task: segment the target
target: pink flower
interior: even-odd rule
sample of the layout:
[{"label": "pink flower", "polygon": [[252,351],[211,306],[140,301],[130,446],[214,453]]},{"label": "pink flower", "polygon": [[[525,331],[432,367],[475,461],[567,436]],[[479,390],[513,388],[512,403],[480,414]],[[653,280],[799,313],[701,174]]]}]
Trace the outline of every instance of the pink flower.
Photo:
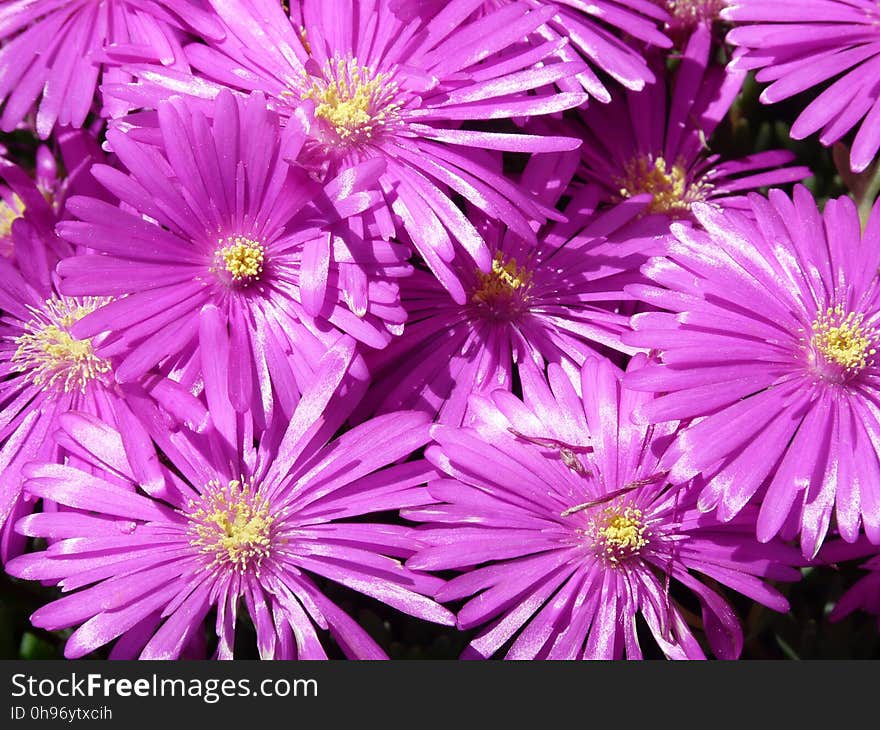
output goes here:
[{"label": "pink flower", "polygon": [[7,132],[12,131],[37,104],[36,131],[41,138],[48,138],[56,124],[82,127],[93,107],[95,91],[100,81],[120,83],[128,78],[108,56],[109,51],[119,54],[133,53],[165,65],[182,65],[181,43],[189,29],[210,36],[223,32],[200,0],[24,0],[8,0],[0,10],[0,103],[5,102],[0,127]]},{"label": "pink flower", "polygon": [[[433,445],[425,455],[443,474],[428,485],[435,504],[403,511],[404,516],[425,523],[419,535],[428,545],[406,563],[416,569],[462,571],[435,594],[438,601],[465,601],[457,616],[460,629],[481,628],[465,656],[487,658],[503,651],[506,659],[640,659],[647,633],[667,657],[677,659],[705,657],[676,597],[689,592],[699,605],[709,647],[720,658],[738,658],[744,641],[739,622],[728,602],[699,576],[733,589],[776,610],[788,611],[788,601],[764,580],[797,580],[797,552],[779,542],[762,545],[752,538],[754,514],[746,510],[727,525],[698,510],[693,485],[672,485],[660,461],[675,437],[676,423],[657,427],[634,423],[633,414],[652,398],[624,388],[620,370],[601,358],[589,357],[580,375],[580,394],[559,367],[549,367],[549,384],[536,377],[523,383],[524,403],[505,391],[472,399],[477,416],[474,428],[432,427]],[[637,631],[637,616],[648,628],[644,636]],[[632,361],[636,374],[645,358]]]}]

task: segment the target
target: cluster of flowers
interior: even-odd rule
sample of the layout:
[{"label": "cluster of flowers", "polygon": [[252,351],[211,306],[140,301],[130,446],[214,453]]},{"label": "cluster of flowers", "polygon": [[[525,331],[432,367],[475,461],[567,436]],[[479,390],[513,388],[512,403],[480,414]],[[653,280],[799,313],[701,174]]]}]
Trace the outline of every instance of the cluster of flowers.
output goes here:
[{"label": "cluster of flowers", "polygon": [[[64,594],[32,615],[35,627],[72,630],[64,652],[73,659],[107,646],[111,658],[233,657],[240,610],[252,624],[262,658],[323,658],[328,634],[347,657],[382,658],[380,646],[322,588],[332,581],[423,620],[476,630],[466,656],[517,658],[640,658],[647,637],[669,658],[738,657],[744,635],[723,586],[780,612],[789,604],[772,582],[797,580],[812,561],[876,553],[880,535],[880,221],[843,196],[819,209],[808,189],[753,191],[802,181],[811,173],[782,150],[723,160],[706,145],[754,68],[768,104],[835,79],[804,111],[791,133],[834,143],[860,124],[850,151],[853,175],[867,168],[880,148],[880,1],[863,0],[300,0],[9,0],[0,6],[0,128],[31,131],[43,142],[32,165],[6,150],[0,162],[0,553],[8,575],[59,587]],[[879,609],[877,561],[837,610]]]}]

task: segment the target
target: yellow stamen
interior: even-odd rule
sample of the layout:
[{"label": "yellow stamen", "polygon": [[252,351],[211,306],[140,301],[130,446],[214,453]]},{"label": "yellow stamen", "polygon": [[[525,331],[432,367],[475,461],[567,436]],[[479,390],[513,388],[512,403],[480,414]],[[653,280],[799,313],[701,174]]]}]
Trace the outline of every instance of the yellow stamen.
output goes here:
[{"label": "yellow stamen", "polygon": [[243,479],[230,481],[224,486],[217,480],[209,482],[200,500],[190,502],[190,521],[191,544],[212,558],[211,566],[226,567],[240,573],[250,569],[258,575],[262,561],[271,554],[273,517],[269,512],[269,505],[257,495],[252,482]]},{"label": "yellow stamen", "polygon": [[700,22],[717,18],[724,5],[724,0],[666,0],[667,10],[676,20],[683,24],[690,25]]},{"label": "yellow stamen", "polygon": [[43,310],[33,310],[35,317],[25,325],[25,333],[15,339],[16,351],[12,357],[12,362],[18,372],[24,372],[29,380],[39,386],[51,386],[60,385],[66,393],[78,389],[84,393],[89,382],[111,371],[111,362],[94,354],[91,339],[76,339],[70,333],[70,328],[77,322],[109,301],[105,298],[87,298],[82,300],[75,298],[48,299]]},{"label": "yellow stamen", "polygon": [[620,186],[619,195],[624,199],[647,193],[652,195],[653,199],[647,209],[647,213],[668,215],[679,217],[687,215],[693,203],[705,199],[710,187],[707,183],[702,182],[689,184],[686,167],[679,161],[670,167],[663,157],[642,156],[633,158],[624,167],[624,175],[616,181]]},{"label": "yellow stamen", "polygon": [[325,64],[323,80],[311,80],[311,86],[302,96],[316,101],[315,117],[325,121],[337,144],[345,145],[368,142],[374,139],[379,132],[390,123],[397,120],[401,106],[393,101],[397,93],[397,84],[382,73],[375,73],[370,67],[359,65],[356,59],[336,59]]},{"label": "yellow stamen", "polygon": [[491,272],[487,274],[481,271],[477,272],[478,286],[470,298],[472,302],[486,305],[509,304],[517,301],[524,302],[527,293],[531,286],[532,274],[525,266],[519,266],[515,257],[505,260],[502,253],[498,252],[493,259]]},{"label": "yellow stamen", "polygon": [[[22,200],[17,194],[13,194],[11,203],[0,198],[0,240],[10,238],[12,227],[15,221],[23,216],[25,210],[25,206]],[[11,256],[13,251],[11,244],[5,247],[0,241],[0,255]]]},{"label": "yellow stamen", "polygon": [[592,538],[594,547],[602,558],[614,565],[636,554],[648,544],[647,527],[644,522],[641,510],[630,506],[624,509],[609,506],[593,517],[587,534]]},{"label": "yellow stamen", "polygon": [[873,329],[864,326],[864,315],[860,313],[848,312],[840,305],[819,312],[812,326],[812,343],[815,349],[824,359],[827,364],[838,366],[849,374],[856,374],[865,368],[876,353],[875,345],[877,337]]},{"label": "yellow stamen", "polygon": [[237,282],[248,282],[258,279],[262,273],[265,257],[264,248],[261,243],[242,236],[235,236],[219,242],[226,245],[217,250],[217,257],[221,260],[226,272],[230,274],[233,280]]}]

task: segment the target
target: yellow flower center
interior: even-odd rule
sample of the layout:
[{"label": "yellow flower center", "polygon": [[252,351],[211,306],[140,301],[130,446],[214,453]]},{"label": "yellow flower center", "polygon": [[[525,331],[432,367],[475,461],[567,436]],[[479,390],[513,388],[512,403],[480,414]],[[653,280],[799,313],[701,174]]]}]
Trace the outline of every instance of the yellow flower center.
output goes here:
[{"label": "yellow flower center", "polygon": [[[25,210],[25,206],[22,200],[17,194],[13,194],[11,203],[4,200],[0,199],[0,239],[6,239],[10,237],[13,224],[18,218],[22,217]],[[3,245],[0,241],[0,255],[11,256],[13,251],[11,245]]]},{"label": "yellow flower center", "polygon": [[717,18],[724,5],[724,0],[666,0],[667,10],[676,20],[685,25],[692,25],[705,20],[712,20]]},{"label": "yellow flower center", "polygon": [[215,480],[209,482],[200,500],[190,502],[190,524],[191,544],[213,559],[210,565],[230,569],[240,573],[252,569],[258,576],[262,561],[271,554],[273,517],[266,502],[257,495],[252,483],[243,479],[228,481],[225,486]]},{"label": "yellow flower center", "polygon": [[620,187],[619,195],[624,199],[647,193],[652,195],[652,200],[647,209],[648,213],[670,215],[674,217],[682,217],[688,215],[692,204],[705,199],[710,187],[707,183],[689,184],[686,167],[679,162],[670,166],[663,157],[642,156],[631,159],[624,167],[624,175],[616,180]]},{"label": "yellow flower center", "polygon": [[[216,254],[226,272],[231,275],[232,280],[236,282],[248,283],[258,279],[262,273],[265,257],[264,247],[261,243],[242,236],[235,236],[226,238],[225,245],[217,250]],[[225,243],[221,239],[221,244]]]},{"label": "yellow flower center", "polygon": [[532,273],[524,266],[519,266],[515,258],[505,259],[502,253],[498,252],[493,259],[491,272],[487,273],[477,270],[477,286],[471,297],[471,303],[488,308],[496,314],[516,314],[527,304],[529,291],[532,283]]},{"label": "yellow flower center", "polygon": [[51,386],[60,385],[66,393],[78,389],[84,393],[89,382],[111,371],[111,362],[94,354],[91,339],[75,339],[68,330],[77,322],[109,301],[105,298],[89,298],[83,299],[63,297],[47,300],[44,310],[33,310],[35,317],[25,325],[25,333],[15,339],[17,348],[12,357],[12,362],[18,372],[24,372],[29,380],[39,386]]},{"label": "yellow flower center", "polygon": [[643,520],[643,513],[639,509],[632,507],[607,507],[592,518],[588,533],[598,554],[612,565],[617,565],[622,561],[639,553],[648,543],[647,528]]},{"label": "yellow flower center", "polygon": [[816,319],[812,324],[812,344],[815,350],[824,360],[827,365],[838,367],[848,374],[853,376],[868,366],[876,352],[875,344],[877,337],[876,333],[872,328],[864,326],[864,315],[860,313],[847,312],[840,304],[833,308],[829,307],[823,312],[819,312]]},{"label": "yellow flower center", "polygon": [[328,141],[344,146],[368,142],[375,139],[382,129],[398,119],[401,106],[393,101],[398,89],[396,82],[390,80],[387,75],[358,64],[357,59],[335,59],[326,63],[323,70],[323,79],[317,80],[309,79],[311,86],[302,96],[316,102],[315,117],[325,122],[330,137]]}]

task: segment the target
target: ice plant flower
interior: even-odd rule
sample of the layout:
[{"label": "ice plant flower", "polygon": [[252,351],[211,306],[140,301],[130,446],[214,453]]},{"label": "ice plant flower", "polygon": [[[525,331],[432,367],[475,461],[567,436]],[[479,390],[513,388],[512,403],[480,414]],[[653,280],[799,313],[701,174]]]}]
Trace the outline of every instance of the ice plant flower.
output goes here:
[{"label": "ice plant flower", "polygon": [[[193,397],[170,381],[153,376],[124,388],[113,382],[114,360],[96,353],[100,337],[89,338],[72,335],[73,325],[107,301],[96,297],[68,297],[58,292],[57,279],[52,272],[58,255],[47,242],[50,233],[37,227],[39,218],[17,220],[13,233],[16,261],[0,260],[0,452],[0,560],[4,561],[23,549],[24,539],[12,531],[16,518],[33,510],[33,503],[22,498],[22,466],[35,459],[51,463],[71,454],[51,438],[62,414],[72,409],[101,415],[112,423],[126,424],[127,443],[139,465],[137,443],[147,438],[147,429],[133,414],[158,413],[147,396],[149,392],[162,402],[168,412],[198,428],[205,418],[204,409]],[[159,421],[166,430],[174,426],[159,415]]]},{"label": "ice plant flower", "polygon": [[831,145],[858,126],[850,153],[851,168],[855,173],[865,170],[880,150],[880,92],[875,81],[880,63],[880,5],[874,0],[813,0],[793,6],[788,0],[730,0],[729,6],[722,11],[722,17],[739,24],[727,34],[727,42],[741,48],[728,67],[737,70],[756,70],[758,82],[771,82],[759,97],[766,104],[776,103],[827,82],[831,83],[807,105],[790,129],[793,138],[802,139],[820,130],[821,144]]},{"label": "ice plant flower", "polygon": [[764,542],[778,533],[789,539],[799,534],[804,555],[815,556],[835,515],[838,531],[847,542],[856,541],[861,525],[870,541],[880,543],[880,414],[877,410],[880,363],[877,359],[880,317],[880,217],[876,209],[863,236],[854,202],[845,197],[829,201],[821,215],[809,191],[798,185],[792,199],[774,189],[768,199],[750,195],[752,221],[742,214],[699,206],[694,211],[705,232],[673,226],[676,239],[665,256],[653,260],[642,270],[655,284],[630,286],[629,292],[665,312],[638,313],[632,320],[633,333],[623,337],[629,344],[656,350],[657,360],[626,378],[630,387],[664,394],[643,406],[643,417],[653,422],[696,419],[680,436],[668,464],[678,479],[702,472],[708,479],[700,497],[701,509],[717,509],[721,520],[733,519],[747,503],[761,502],[756,535]]},{"label": "ice plant flower", "polygon": [[190,29],[206,35],[222,35],[222,31],[200,0],[29,0],[9,0],[0,10],[0,103],[4,103],[0,126],[6,133],[14,129],[37,104],[36,131],[41,138],[48,138],[56,124],[82,127],[93,106],[96,88],[101,81],[122,83],[129,77],[106,55],[111,52],[149,59],[165,65],[183,65],[183,56],[180,44]]},{"label": "ice plant flower", "polygon": [[563,211],[570,222],[555,222],[540,228],[536,247],[511,230],[491,222],[481,227],[493,255],[491,273],[482,273],[470,259],[462,259],[460,279],[466,284],[467,302],[460,304],[426,272],[420,271],[401,285],[401,299],[410,316],[403,335],[383,351],[367,356],[375,381],[363,405],[383,412],[406,408],[425,409],[443,422],[457,425],[466,419],[469,394],[511,388],[524,367],[543,371],[548,362],[560,363],[571,373],[577,372],[588,354],[604,348],[629,354],[635,351],[621,343],[621,334],[628,324],[628,313],[621,310],[626,285],[640,280],[638,271],[652,250],[658,250],[665,224],[655,218],[640,218],[646,201],[628,201],[601,215],[595,211],[599,192],[594,188],[569,189],[566,184],[577,161],[576,153],[567,168],[555,166],[549,156],[534,157],[522,177],[524,187],[541,192],[549,206],[565,193],[571,197]]},{"label": "ice plant flower", "polygon": [[[405,517],[425,523],[419,535],[428,545],[406,563],[417,570],[463,570],[435,594],[439,601],[464,601],[457,620],[462,630],[482,627],[469,646],[468,657],[489,657],[503,652],[506,659],[640,659],[648,633],[665,656],[679,660],[705,657],[679,599],[689,593],[701,609],[706,642],[718,658],[737,658],[744,642],[738,618],[715,586],[726,586],[776,610],[787,611],[787,600],[763,580],[796,580],[797,551],[781,543],[761,544],[752,538],[754,516],[743,512],[728,525],[698,510],[691,485],[671,485],[659,461],[675,435],[676,424],[654,427],[633,422],[634,411],[652,397],[626,390],[621,384],[622,372],[604,358],[593,356],[583,366],[579,396],[572,381],[556,365],[549,368],[549,383],[537,379],[523,383],[524,402],[504,391],[473,398],[478,415],[473,428],[432,427],[434,442],[425,454],[443,475],[427,485],[435,504],[402,511]],[[630,366],[638,368],[645,356],[639,355]],[[639,616],[648,630],[640,637]]]},{"label": "ice plant flower", "polygon": [[619,200],[646,193],[654,196],[648,211],[667,215],[670,219],[689,218],[693,203],[709,201],[723,207],[744,205],[743,191],[802,180],[811,173],[802,166],[784,167],[794,158],[790,152],[782,150],[761,152],[739,160],[722,160],[718,154],[711,154],[707,141],[724,118],[740,91],[745,74],[741,72],[728,73],[710,63],[711,31],[708,26],[698,26],[688,40],[678,67],[666,82],[663,76],[640,93],[627,92],[604,107],[592,107],[583,115],[585,143],[581,149],[584,163],[581,173],[585,178],[604,187],[608,200]]},{"label": "ice plant flower", "polygon": [[[592,97],[606,104],[613,97],[597,73],[606,74],[625,87],[637,91],[656,78],[646,62],[640,45],[644,44],[666,49],[671,45],[670,40],[657,28],[667,17],[666,13],[651,0],[555,0],[557,13],[528,37],[531,46],[567,38],[568,42],[560,47],[555,56],[562,61],[584,59],[590,66],[570,79],[562,79],[557,82],[558,88],[565,91],[575,91],[580,87]],[[435,13],[446,4],[445,0],[397,0],[396,12],[407,19],[416,13],[427,15]],[[476,13],[484,15],[511,4],[511,0],[484,0]],[[539,8],[552,4],[541,0],[528,0],[532,7]]]},{"label": "ice plant flower", "polygon": [[284,119],[308,99],[316,105],[309,146],[315,168],[335,176],[341,167],[369,160],[384,160],[386,167],[379,181],[387,206],[375,214],[375,228],[386,238],[404,229],[430,268],[461,304],[467,296],[451,265],[457,251],[465,250],[486,274],[491,269],[491,256],[485,243],[452,198],[459,195],[489,216],[504,221],[528,240],[535,240],[530,222],[552,215],[503,176],[495,151],[545,152],[578,147],[577,139],[461,128],[466,121],[479,123],[554,113],[583,103],[587,97],[582,91],[557,92],[552,85],[585,69],[583,61],[557,62],[556,53],[567,41],[559,37],[534,47],[519,42],[553,17],[557,8],[515,1],[481,18],[473,17],[482,0],[460,0],[447,4],[435,14],[404,21],[393,12],[393,0],[376,0],[353,12],[349,1],[305,0],[290,19],[279,3],[236,0],[213,3],[228,32],[222,42],[186,46],[187,58],[197,76],[149,65],[127,67],[138,79],[137,85],[104,85],[105,92],[129,102],[134,108],[152,108],[171,91],[211,100],[225,86],[246,92],[261,90]]},{"label": "ice plant flower", "polygon": [[409,271],[402,262],[409,253],[403,246],[362,238],[342,222],[372,206],[379,195],[372,191],[379,169],[373,161],[345,171],[322,185],[295,164],[310,122],[306,114],[293,117],[283,129],[259,92],[243,98],[224,90],[213,103],[211,122],[179,96],[162,103],[157,114],[162,146],[139,141],[120,129],[109,130],[108,139],[128,173],[106,166],[94,166],[93,173],[126,207],[80,196],[69,199],[68,209],[81,220],[61,222],[58,229],[65,238],[91,251],[60,262],[64,295],[119,298],[76,324],[75,334],[81,338],[106,333],[97,354],[117,353],[121,359],[114,375],[119,382],[132,382],[158,364],[202,371],[215,359],[229,376],[227,389],[237,411],[256,409],[268,423],[276,405],[289,416],[304,384],[311,376],[311,366],[343,330],[371,346],[384,346],[405,318],[391,278]]},{"label": "ice plant flower", "polygon": [[423,460],[398,464],[428,440],[428,424],[423,413],[398,413],[358,425],[335,440],[329,440],[348,415],[353,396],[362,391],[364,368],[354,356],[354,341],[345,337],[318,365],[316,379],[288,422],[255,433],[259,448],[247,433],[234,453],[213,428],[198,438],[181,432],[176,440],[161,439],[167,463],[156,463],[155,482],[148,488],[138,480],[118,431],[95,418],[73,412],[61,418],[62,436],[77,445],[84,467],[37,463],[28,467],[27,491],[78,511],[36,514],[18,523],[24,534],[56,540],[48,549],[17,558],[7,568],[13,576],[57,583],[67,594],[33,613],[33,625],[52,629],[75,628],[64,649],[68,658],[80,657],[114,641],[111,658],[175,659],[203,628],[209,613],[217,639],[215,657],[232,659],[239,611],[246,611],[254,625],[259,656],[268,659],[326,659],[319,632],[329,632],[349,658],[385,658],[380,648],[347,614],[324,595],[314,576],[335,582],[425,620],[452,623],[452,615],[427,597],[443,582],[404,567],[401,562],[421,546],[412,528],[359,519],[368,514],[420,503],[425,497],[423,484],[430,469]]}]

